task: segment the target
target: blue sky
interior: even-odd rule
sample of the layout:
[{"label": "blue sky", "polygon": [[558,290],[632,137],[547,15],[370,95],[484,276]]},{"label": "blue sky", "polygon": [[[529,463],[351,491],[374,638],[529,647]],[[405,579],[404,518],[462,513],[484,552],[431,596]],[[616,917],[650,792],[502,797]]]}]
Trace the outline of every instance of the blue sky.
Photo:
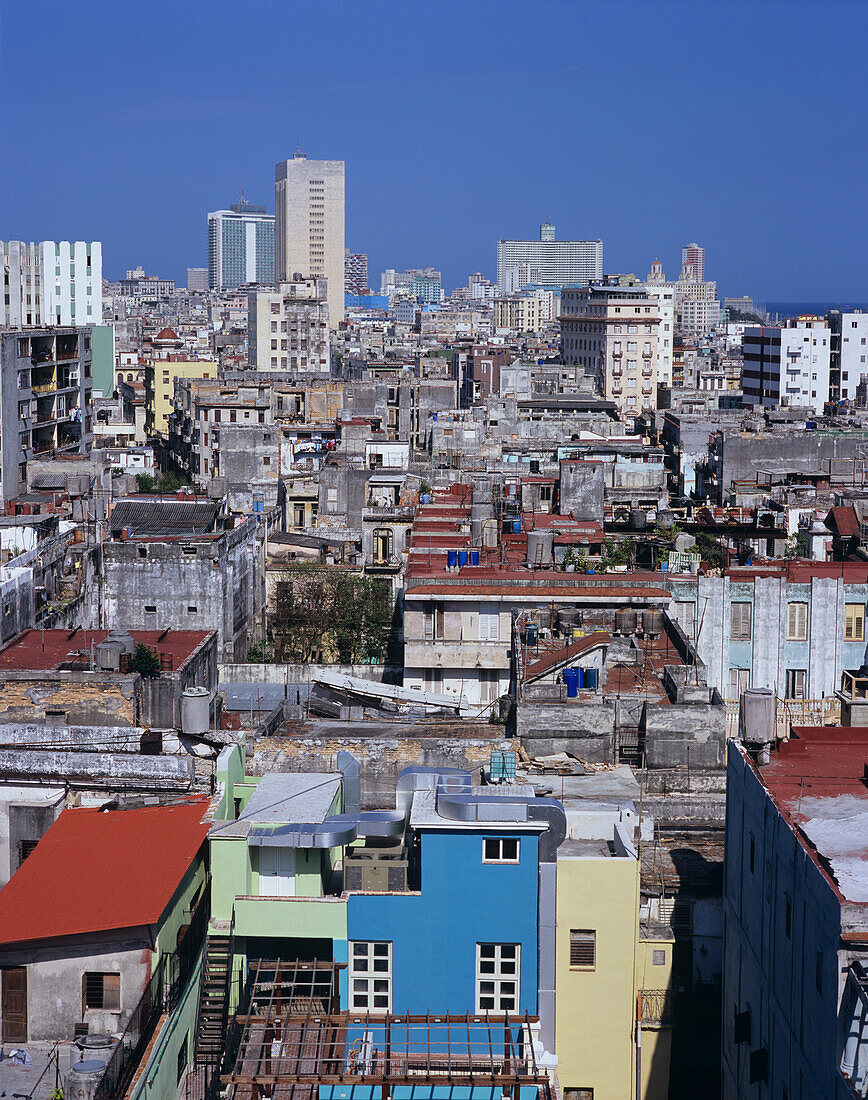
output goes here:
[{"label": "blue sky", "polygon": [[369,254],[373,285],[384,267],[440,266],[450,290],[477,269],[494,277],[496,238],[533,236],[546,216],[556,223],[559,237],[603,238],[605,270],[645,273],[655,256],[675,275],[684,242],[705,244],[707,277],[718,278],[721,294],[751,294],[763,300],[868,299],[868,149],[863,68],[868,2],[675,0],[477,0],[406,3],[257,0],[246,2],[5,0],[0,9],[0,239],[101,239],[109,278],[140,262],[151,273],[184,279],[186,267],[206,263],[206,214],[245,195],[273,209],[273,165],[300,145],[309,157],[345,159],[347,167],[347,246]]}]

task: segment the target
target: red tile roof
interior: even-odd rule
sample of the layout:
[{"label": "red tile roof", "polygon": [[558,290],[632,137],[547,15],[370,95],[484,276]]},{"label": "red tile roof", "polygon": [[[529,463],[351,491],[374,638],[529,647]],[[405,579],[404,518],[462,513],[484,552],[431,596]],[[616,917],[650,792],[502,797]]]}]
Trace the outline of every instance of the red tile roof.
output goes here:
[{"label": "red tile roof", "polygon": [[197,797],[181,804],[123,810],[65,809],[0,893],[0,944],[19,943],[158,924],[209,832],[209,823],[203,821],[211,800]]},{"label": "red tile roof", "polygon": [[[405,599],[420,596],[434,597],[455,596],[489,599],[496,597],[513,597],[518,599],[559,597],[567,600],[578,601],[585,597],[610,600],[629,599],[638,599],[649,602],[653,600],[671,600],[671,594],[663,589],[649,586],[612,586],[555,584],[499,583],[486,581],[472,584],[426,583],[412,586],[406,590]],[[525,576],[530,577],[529,571]]]},{"label": "red tile roof", "polygon": [[[107,630],[75,630],[55,629],[43,630],[31,628],[14,638],[0,650],[0,671],[53,671],[63,664],[89,662],[91,650],[109,635]],[[172,658],[172,670],[177,671],[196,649],[210,637],[211,632],[187,630],[150,631],[134,629],[131,634],[135,642],[142,642],[159,655],[168,653]]]},{"label": "red tile roof", "polygon": [[826,518],[827,527],[830,518],[834,523],[839,535],[846,537],[854,536],[858,537],[859,533],[859,525],[853,505],[844,507],[833,507]]}]

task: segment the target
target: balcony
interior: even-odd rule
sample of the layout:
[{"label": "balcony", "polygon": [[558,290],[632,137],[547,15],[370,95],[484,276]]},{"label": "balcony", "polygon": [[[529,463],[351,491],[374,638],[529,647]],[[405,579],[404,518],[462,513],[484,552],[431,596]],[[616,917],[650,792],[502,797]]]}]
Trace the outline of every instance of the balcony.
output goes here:
[{"label": "balcony", "polygon": [[639,991],[640,1017],[641,1025],[649,1027],[669,1027],[673,1025],[675,1016],[675,991],[671,989],[645,989]]},{"label": "balcony", "polygon": [[386,558],[374,555],[366,557],[365,566],[366,571],[381,573],[398,573],[402,569],[403,563],[401,558],[393,555]]}]

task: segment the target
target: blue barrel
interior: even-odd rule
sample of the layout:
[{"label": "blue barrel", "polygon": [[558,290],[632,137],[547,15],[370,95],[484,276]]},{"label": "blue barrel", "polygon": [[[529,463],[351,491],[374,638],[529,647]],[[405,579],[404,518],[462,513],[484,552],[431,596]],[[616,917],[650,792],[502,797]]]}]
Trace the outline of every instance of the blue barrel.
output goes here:
[{"label": "blue barrel", "polygon": [[457,563],[460,568],[467,566],[469,558],[468,557],[468,551],[464,550],[459,550],[457,553]]},{"label": "blue barrel", "polygon": [[475,566],[479,566],[480,556],[478,550],[470,550],[470,564]]},{"label": "blue barrel", "polygon": [[582,667],[577,667],[575,670],[578,676],[578,686],[581,690],[585,685],[585,669]]},{"label": "blue barrel", "polygon": [[538,628],[536,624],[528,624],[525,629],[525,641],[528,646],[536,646],[538,641]]},{"label": "blue barrel", "polygon": [[421,493],[419,499],[421,504],[425,505],[429,503],[430,499],[430,495],[427,493]]},{"label": "blue barrel", "polygon": [[588,668],[584,670],[584,687],[590,691],[595,691],[598,686],[598,670],[595,668]]},{"label": "blue barrel", "polygon": [[434,422],[437,422],[438,416],[437,412],[432,413],[432,418]]},{"label": "blue barrel", "polygon": [[447,550],[447,566],[450,570],[456,568],[458,563],[458,552],[454,550]]},{"label": "blue barrel", "polygon": [[578,694],[578,670],[571,668],[564,668],[563,673],[563,678],[566,685],[567,695],[568,698],[576,698]]},{"label": "blue barrel", "polygon": [[522,529],[521,523],[521,519],[519,518],[512,521],[512,533],[520,533]]}]

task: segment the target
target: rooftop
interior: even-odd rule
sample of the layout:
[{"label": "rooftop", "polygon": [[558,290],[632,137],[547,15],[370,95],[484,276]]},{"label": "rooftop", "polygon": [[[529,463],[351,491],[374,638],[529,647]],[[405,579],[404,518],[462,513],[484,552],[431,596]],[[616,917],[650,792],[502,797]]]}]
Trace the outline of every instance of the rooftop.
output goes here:
[{"label": "rooftop", "polygon": [[[0,649],[0,671],[89,671],[91,666],[92,650],[110,634],[107,630],[77,630],[31,628],[20,634]],[[159,655],[167,654],[171,658],[171,669],[177,671],[203,643],[212,637],[213,631],[171,630],[159,631],[134,630],[129,632],[136,643],[143,643]]]},{"label": "rooftop", "polygon": [[209,825],[205,819],[211,799],[200,798],[173,805],[121,810],[65,809],[0,893],[0,944],[11,944],[153,925],[158,923],[208,835]]},{"label": "rooftop", "polygon": [[531,785],[519,785],[472,787],[471,798],[504,798],[503,811],[498,813],[497,809],[481,801],[477,809],[478,817],[474,820],[457,820],[439,813],[437,802],[437,792],[432,789],[416,790],[413,795],[410,823],[411,828],[438,828],[480,830],[492,829],[514,831],[544,831],[547,826],[543,820],[530,820],[522,806],[512,800],[523,798],[533,800],[536,796],[536,789]]},{"label": "rooftop", "polygon": [[782,743],[771,755],[770,764],[759,769],[758,775],[786,820],[806,838],[808,852],[832,881],[841,897],[855,903],[868,903],[868,789],[865,779],[868,756],[868,727],[794,727],[791,739]]},{"label": "rooftop", "polygon": [[238,820],[260,823],[304,823],[319,824],[325,820],[340,786],[342,776],[329,773],[272,772],[262,777]]},{"label": "rooftop", "polygon": [[175,535],[187,534],[194,536],[213,532],[220,503],[208,500],[146,499],[122,500],[117,502],[110,514],[109,525],[112,532],[128,529],[131,537],[168,534]]}]

